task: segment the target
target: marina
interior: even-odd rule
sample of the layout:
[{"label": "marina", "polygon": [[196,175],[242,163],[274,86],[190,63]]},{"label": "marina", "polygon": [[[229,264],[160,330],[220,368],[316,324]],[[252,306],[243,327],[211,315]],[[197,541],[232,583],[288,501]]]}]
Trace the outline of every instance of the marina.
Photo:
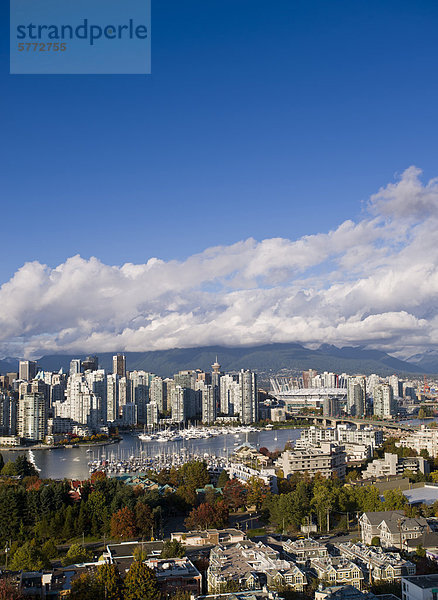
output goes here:
[{"label": "marina", "polygon": [[[90,462],[106,460],[112,463],[123,463],[132,457],[142,459],[137,464],[139,468],[144,465],[148,470],[152,461],[160,465],[170,461],[169,457],[175,456],[175,464],[189,460],[193,457],[215,457],[219,460],[226,459],[242,444],[247,443],[259,448],[265,447],[272,451],[278,449],[283,449],[286,443],[298,439],[300,435],[301,429],[239,431],[238,428],[226,428],[227,434],[221,433],[207,437],[167,441],[166,443],[157,440],[145,441],[140,441],[138,433],[123,433],[121,441],[117,444],[104,446],[69,448],[60,448],[55,450],[43,449],[31,449],[37,469],[41,478],[61,479],[65,477],[73,479],[87,479],[90,475]],[[29,450],[25,450],[13,454],[24,454],[29,458]],[[136,473],[142,472],[137,469]]]}]

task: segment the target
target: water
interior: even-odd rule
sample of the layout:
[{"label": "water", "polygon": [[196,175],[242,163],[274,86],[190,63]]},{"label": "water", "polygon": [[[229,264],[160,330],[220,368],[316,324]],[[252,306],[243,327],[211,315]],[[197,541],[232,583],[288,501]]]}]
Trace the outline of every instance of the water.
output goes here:
[{"label": "water", "polygon": [[[86,452],[89,447],[69,448],[61,448],[54,450],[32,450],[35,463],[41,478],[47,478],[60,479],[64,478],[75,479],[85,479],[89,477],[88,461],[103,457],[101,456],[128,458],[132,455],[157,456],[162,453],[178,452],[184,447],[191,453],[225,456],[229,455],[240,445],[246,442],[257,447],[265,447],[272,451],[278,449],[282,450],[287,442],[297,440],[300,436],[301,429],[282,429],[273,431],[261,431],[246,433],[222,435],[205,439],[169,442],[162,443],[154,441],[141,443],[136,434],[123,434],[121,443],[104,446],[91,446],[92,452]],[[5,460],[12,460],[19,454],[25,454],[29,457],[29,451],[25,452],[16,452],[5,454]]]}]

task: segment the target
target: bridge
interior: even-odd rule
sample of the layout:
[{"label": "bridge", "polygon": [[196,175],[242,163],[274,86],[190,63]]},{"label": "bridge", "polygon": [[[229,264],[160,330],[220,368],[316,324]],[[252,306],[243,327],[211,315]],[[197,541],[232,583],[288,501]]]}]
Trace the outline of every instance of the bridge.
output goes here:
[{"label": "bridge", "polygon": [[380,428],[405,432],[412,432],[418,429],[414,427],[406,425],[402,425],[398,423],[389,421],[378,421],[371,419],[356,419],[348,416],[342,417],[329,417],[321,415],[309,414],[293,414],[292,418],[309,421],[315,425],[321,425],[324,427],[335,427],[339,424],[350,424],[355,425],[358,427],[362,425],[369,425]]}]

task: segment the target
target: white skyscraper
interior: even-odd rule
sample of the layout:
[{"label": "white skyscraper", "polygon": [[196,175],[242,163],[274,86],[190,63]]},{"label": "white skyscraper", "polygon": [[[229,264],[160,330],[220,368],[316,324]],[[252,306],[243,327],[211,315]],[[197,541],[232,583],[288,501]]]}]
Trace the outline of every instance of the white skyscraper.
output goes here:
[{"label": "white skyscraper", "polygon": [[241,391],[240,421],[244,424],[249,424],[258,421],[257,381],[256,374],[249,370],[242,370],[239,375],[239,380]]},{"label": "white skyscraper", "polygon": [[23,398],[19,400],[18,411],[18,421],[17,423],[18,435],[23,438],[34,441],[43,441],[45,437],[47,428],[46,402],[44,394],[34,393],[25,394]]}]

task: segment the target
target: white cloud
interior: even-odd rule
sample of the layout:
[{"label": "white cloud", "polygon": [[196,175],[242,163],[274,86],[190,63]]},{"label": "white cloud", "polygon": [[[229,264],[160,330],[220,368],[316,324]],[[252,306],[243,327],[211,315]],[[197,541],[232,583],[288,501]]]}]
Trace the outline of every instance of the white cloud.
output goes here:
[{"label": "white cloud", "polygon": [[145,264],[105,265],[95,257],[87,260],[75,255],[53,269],[37,262],[27,263],[0,289],[0,349],[3,354],[23,353],[33,356],[55,351],[76,351],[147,350],[221,343],[231,345],[295,341],[311,344],[326,342],[345,345],[362,343],[392,351],[423,349],[438,342],[438,269],[438,179],[422,184],[419,169],[410,166],[396,183],[389,184],[371,197],[368,212],[359,222],[345,221],[336,230],[294,240],[275,238],[258,242],[250,238],[229,246],[212,247],[183,261],[163,261],[153,257]]}]

